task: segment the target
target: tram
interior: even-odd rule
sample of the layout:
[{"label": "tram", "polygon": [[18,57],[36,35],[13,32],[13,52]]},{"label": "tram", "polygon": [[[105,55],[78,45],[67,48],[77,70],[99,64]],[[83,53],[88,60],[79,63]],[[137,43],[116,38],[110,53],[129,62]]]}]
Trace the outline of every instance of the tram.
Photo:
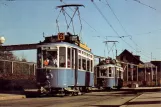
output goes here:
[{"label": "tram", "polygon": [[96,87],[106,89],[112,89],[116,88],[120,89],[123,85],[123,68],[115,61],[117,60],[113,60],[110,58],[106,58],[108,59],[100,60],[99,64],[95,66],[95,83]]},{"label": "tram", "polygon": [[90,48],[85,44],[81,43],[80,39],[79,41],[79,36],[75,35],[72,35],[72,34],[68,32],[67,34],[63,33],[58,33],[58,35],[47,37],[45,37],[45,40],[38,45],[37,48],[37,84],[40,92],[43,93],[41,92],[54,93],[52,94],[58,93],[63,95],[70,94],[77,94],[81,92],[87,92],[90,86],[91,88],[94,84],[94,77],[93,79],[94,73],[94,56],[92,53]]}]

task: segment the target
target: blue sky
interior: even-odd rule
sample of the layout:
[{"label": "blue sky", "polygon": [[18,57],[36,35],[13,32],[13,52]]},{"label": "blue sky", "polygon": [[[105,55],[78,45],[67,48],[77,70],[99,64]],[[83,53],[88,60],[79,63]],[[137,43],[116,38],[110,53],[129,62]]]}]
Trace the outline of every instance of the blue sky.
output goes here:
[{"label": "blue sky", "polygon": [[[142,61],[151,61],[151,51],[153,60],[161,60],[161,48],[160,44],[161,36],[160,37],[161,31],[161,0],[139,0],[143,3],[156,9],[156,10],[153,9],[144,5],[140,4],[134,0],[107,0],[111,7],[114,12],[125,29],[127,33],[126,34],[109,8],[106,4],[106,0],[94,0],[94,2],[98,7],[109,22],[117,33],[122,36],[132,35],[132,38],[128,37],[124,37],[123,40],[120,39],[107,23],[105,19],[104,19],[91,1],[92,0],[62,0],[66,3],[73,4],[77,4],[76,3],[85,5],[85,8],[81,7],[80,12],[82,20],[82,25],[83,27],[81,35],[83,41],[91,48],[93,53],[97,55],[104,56],[104,49],[106,49],[106,57],[107,55],[107,49],[102,41],[105,41],[104,36],[114,36],[106,39],[113,41],[118,41],[119,43],[115,44],[119,55],[125,48],[134,54],[137,54],[141,56]],[[36,43],[43,40],[43,31],[45,34],[45,36],[49,36],[53,34],[57,34],[56,19],[59,13],[59,9],[54,9],[59,5],[64,4],[58,0],[18,0],[12,1],[0,0],[0,34],[6,38],[6,41],[4,45],[21,44],[25,44]],[[17,56],[22,57],[22,56],[26,57],[30,61],[36,61],[36,50],[29,51],[18,51],[14,52]],[[64,18],[61,13],[59,20],[60,31],[62,32],[66,31],[66,26]],[[80,25],[77,15],[74,20],[75,24],[76,32],[79,33]],[[111,51],[108,55],[112,57],[116,55]],[[68,14],[72,14],[72,11],[70,9],[67,9]],[[112,43],[107,45],[110,50]],[[99,35],[101,37],[95,37]],[[133,40],[135,43],[134,45]]]}]

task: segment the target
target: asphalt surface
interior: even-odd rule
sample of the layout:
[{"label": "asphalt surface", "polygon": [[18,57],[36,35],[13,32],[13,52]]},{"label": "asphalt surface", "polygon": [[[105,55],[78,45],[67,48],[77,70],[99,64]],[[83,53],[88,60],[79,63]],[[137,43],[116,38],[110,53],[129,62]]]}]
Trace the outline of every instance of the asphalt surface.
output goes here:
[{"label": "asphalt surface", "polygon": [[140,93],[135,93],[131,91],[125,92],[127,91],[116,91],[112,92],[97,92],[87,93],[83,95],[79,96],[74,96],[68,97],[70,96],[62,97],[52,97],[34,98],[30,98],[15,100],[8,100],[0,101],[0,107],[118,107],[122,105],[140,95]]}]

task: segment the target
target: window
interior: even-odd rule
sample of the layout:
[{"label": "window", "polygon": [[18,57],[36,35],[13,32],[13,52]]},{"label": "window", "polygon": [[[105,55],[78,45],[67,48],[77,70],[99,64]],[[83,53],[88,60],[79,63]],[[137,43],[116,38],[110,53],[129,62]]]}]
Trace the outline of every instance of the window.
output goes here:
[{"label": "window", "polygon": [[74,70],[75,66],[75,51],[72,47],[72,56],[71,54],[72,60],[72,67]]},{"label": "window", "polygon": [[82,67],[81,63],[82,65],[82,58],[79,54],[78,58],[79,56],[79,69],[83,68]]},{"label": "window", "polygon": [[90,61],[91,60],[87,59],[87,71],[90,71]]},{"label": "window", "polygon": [[67,56],[67,64],[68,68],[71,68],[71,48],[68,48],[67,53],[68,51]]},{"label": "window", "polygon": [[86,70],[86,58],[84,57],[82,57],[82,66],[83,70]]},{"label": "window", "polygon": [[63,47],[60,47],[59,50],[59,66],[62,67],[67,67],[65,66],[66,58],[66,50],[65,49],[67,48]]},{"label": "window", "polygon": [[93,72],[93,60],[91,60],[91,65],[90,63],[91,67],[91,72]]},{"label": "window", "polygon": [[104,68],[104,70],[101,70],[101,76],[107,76],[107,72]]},{"label": "window", "polygon": [[[48,66],[53,67],[57,67],[57,48],[53,49],[51,49],[43,50],[43,66],[50,67]],[[39,55],[38,54],[38,56],[39,56]]]},{"label": "window", "polygon": [[112,77],[112,69],[113,68],[109,67],[109,73],[108,71],[109,77]]}]

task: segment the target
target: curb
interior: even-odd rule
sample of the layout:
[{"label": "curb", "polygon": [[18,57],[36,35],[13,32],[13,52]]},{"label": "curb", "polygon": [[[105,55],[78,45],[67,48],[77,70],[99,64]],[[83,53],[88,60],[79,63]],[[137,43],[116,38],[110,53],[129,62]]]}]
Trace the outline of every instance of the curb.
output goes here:
[{"label": "curb", "polygon": [[5,95],[1,96],[0,94],[0,101],[5,100],[9,100],[22,99],[27,97],[24,95]]},{"label": "curb", "polygon": [[134,101],[142,95],[144,94],[142,93],[133,98],[129,100],[120,106],[121,107],[127,107],[129,102],[130,102]]}]

